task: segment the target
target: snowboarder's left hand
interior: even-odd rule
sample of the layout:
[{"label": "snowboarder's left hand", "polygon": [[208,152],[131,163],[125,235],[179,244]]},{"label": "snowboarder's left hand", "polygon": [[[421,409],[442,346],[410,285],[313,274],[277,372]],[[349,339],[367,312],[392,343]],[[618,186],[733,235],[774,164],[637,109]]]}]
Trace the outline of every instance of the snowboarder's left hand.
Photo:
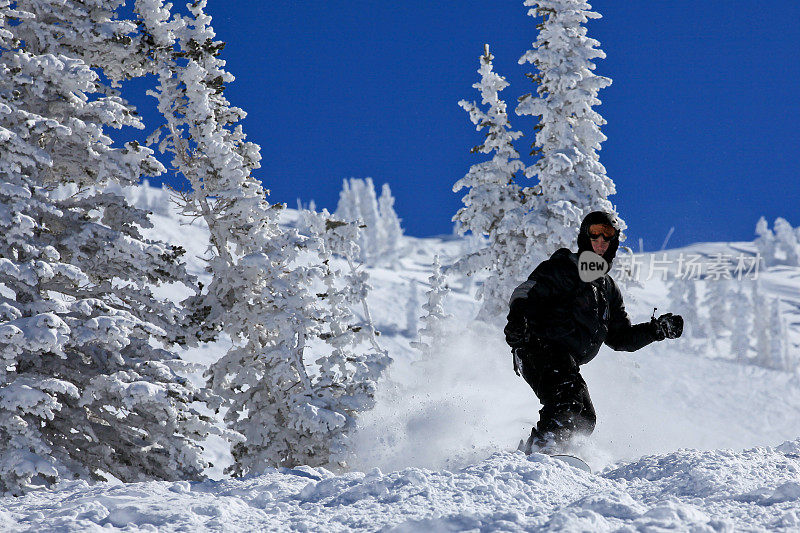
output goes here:
[{"label": "snowboarder's left hand", "polygon": [[684,321],[682,315],[674,315],[671,313],[667,313],[656,318],[651,318],[651,323],[653,326],[656,340],[663,340],[666,338],[672,339],[680,337],[682,333]]}]

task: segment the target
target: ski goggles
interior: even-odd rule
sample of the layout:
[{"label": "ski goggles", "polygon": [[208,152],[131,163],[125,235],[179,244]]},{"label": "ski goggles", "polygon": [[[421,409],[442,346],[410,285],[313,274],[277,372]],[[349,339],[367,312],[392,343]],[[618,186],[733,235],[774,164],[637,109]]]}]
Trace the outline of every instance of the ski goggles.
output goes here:
[{"label": "ski goggles", "polygon": [[592,240],[596,240],[602,237],[604,241],[608,242],[612,240],[616,235],[616,231],[611,227],[607,225],[603,224],[594,224],[589,227],[587,232],[590,239]]}]

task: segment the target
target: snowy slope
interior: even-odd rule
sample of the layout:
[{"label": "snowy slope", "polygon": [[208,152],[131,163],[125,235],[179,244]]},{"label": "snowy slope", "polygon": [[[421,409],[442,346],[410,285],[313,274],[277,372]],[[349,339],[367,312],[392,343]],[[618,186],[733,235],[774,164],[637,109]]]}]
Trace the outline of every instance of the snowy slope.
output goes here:
[{"label": "snowy slope", "polygon": [[[371,269],[371,311],[384,343],[395,361],[374,410],[362,418],[352,473],[336,475],[326,471],[302,468],[243,479],[189,483],[97,484],[71,483],[20,498],[4,498],[0,513],[0,530],[82,530],[104,527],[174,530],[191,528],[289,530],[395,529],[399,531],[510,530],[658,530],[800,529],[800,375],[737,364],[725,342],[697,344],[680,341],[657,343],[631,355],[605,349],[583,370],[599,417],[595,434],[574,448],[597,472],[591,476],[541,455],[526,456],[512,451],[538,417],[538,401],[524,382],[513,373],[510,355],[499,328],[473,323],[475,282],[451,278],[447,309],[454,317],[446,349],[428,361],[410,347],[407,319],[410,280],[416,280],[420,306],[434,253],[446,264],[459,254],[465,243],[453,238],[404,239],[405,253],[395,269]],[[184,245],[192,272],[202,277],[207,234],[201,223],[186,227],[166,211],[160,190],[148,189],[135,195],[136,201],[162,206],[150,235]],[[765,293],[782,298],[793,354],[799,351],[800,269],[780,267],[761,274]],[[622,288],[626,306],[634,322],[646,321],[655,307],[668,312],[665,283],[653,278],[641,287]],[[679,254],[754,253],[753,243],[704,243],[668,252],[669,257]],[[228,349],[225,341],[183,353],[186,358],[208,365]],[[215,465],[208,475],[217,480],[230,459],[222,443],[210,441],[207,450]],[[185,296],[172,287],[164,292],[175,298]],[[289,209],[283,222],[293,224],[295,214]],[[649,255],[638,256],[646,265]]]},{"label": "snowy slope", "polygon": [[39,530],[78,531],[113,528],[132,530],[182,531],[204,529],[239,531],[348,531],[352,530],[431,531],[628,531],[722,531],[766,529],[792,531],[800,529],[800,439],[774,448],[756,448],[739,452],[682,450],[659,456],[649,456],[605,470],[599,474],[588,474],[539,453],[527,457],[519,452],[497,452],[459,471],[408,468],[385,474],[378,469],[335,476],[322,469],[271,470],[263,475],[244,479],[201,483],[163,482],[89,486],[84,482],[65,483],[58,489],[5,500],[0,517],[0,530]]}]

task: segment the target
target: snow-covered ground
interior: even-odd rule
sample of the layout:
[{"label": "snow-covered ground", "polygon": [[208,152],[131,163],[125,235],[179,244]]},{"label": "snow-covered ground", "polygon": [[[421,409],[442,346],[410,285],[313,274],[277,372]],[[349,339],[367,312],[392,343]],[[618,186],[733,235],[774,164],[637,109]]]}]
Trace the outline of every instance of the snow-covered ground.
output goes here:
[{"label": "snow-covered ground", "polygon": [[[0,510],[0,531],[125,529],[130,530],[240,530],[547,531],[704,531],[775,530],[800,531],[800,375],[736,363],[725,340],[715,343],[665,341],[628,355],[603,348],[597,358],[582,369],[599,417],[596,433],[573,448],[595,471],[590,475],[538,453],[528,457],[513,450],[538,417],[538,400],[514,371],[499,329],[470,322],[475,313],[474,282],[451,278],[447,311],[454,315],[453,334],[442,351],[426,361],[409,346],[406,302],[410,300],[411,280],[415,280],[421,306],[433,256],[439,253],[445,264],[459,253],[463,241],[451,238],[405,239],[406,252],[395,268],[371,268],[371,310],[384,345],[395,360],[374,410],[362,418],[351,472],[336,474],[320,469],[269,470],[262,475],[235,480],[219,478],[230,459],[224,447],[210,440],[207,451],[215,464],[206,482],[157,482],[129,484],[69,482],[19,498],[4,498]],[[789,327],[789,349],[796,357],[799,341],[800,269],[783,267],[759,274],[768,297],[780,296]],[[156,215],[152,235],[184,245],[193,272],[202,276],[206,234],[201,225],[183,226],[172,216]],[[665,283],[653,278],[642,286],[622,289],[633,322],[647,321],[654,308],[668,312]],[[754,253],[753,243],[703,243],[668,252],[671,258],[678,254]],[[185,358],[207,364],[224,352],[225,342],[185,352]],[[164,206],[153,189],[139,199]],[[293,211],[287,211],[285,223],[292,223]],[[650,256],[639,256],[646,266]]]},{"label": "snow-covered ground", "polygon": [[123,485],[88,485],[84,482],[65,483],[59,489],[6,500],[0,514],[0,526],[3,530],[60,531],[86,531],[114,528],[157,531],[194,531],[206,529],[238,531],[345,531],[349,530],[432,531],[731,531],[767,529],[793,531],[800,529],[800,439],[775,448],[762,447],[741,451],[705,451],[683,450],[614,465],[597,474],[588,474],[539,453],[528,457],[519,452],[498,451],[464,468],[454,471],[407,468],[384,474],[380,469],[336,475],[321,469],[274,470],[247,479],[201,482],[154,482]]}]

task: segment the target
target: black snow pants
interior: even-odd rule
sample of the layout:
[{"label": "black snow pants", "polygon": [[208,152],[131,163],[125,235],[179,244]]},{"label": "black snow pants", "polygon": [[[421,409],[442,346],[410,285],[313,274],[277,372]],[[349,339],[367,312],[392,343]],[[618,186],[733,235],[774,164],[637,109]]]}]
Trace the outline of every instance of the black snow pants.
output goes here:
[{"label": "black snow pants", "polygon": [[579,367],[572,358],[563,354],[547,353],[535,353],[526,352],[520,359],[522,375],[541,402],[540,418],[536,427],[537,432],[545,439],[560,442],[568,440],[575,434],[590,434],[594,430],[596,422],[596,414],[590,398],[587,386],[579,371]]}]

